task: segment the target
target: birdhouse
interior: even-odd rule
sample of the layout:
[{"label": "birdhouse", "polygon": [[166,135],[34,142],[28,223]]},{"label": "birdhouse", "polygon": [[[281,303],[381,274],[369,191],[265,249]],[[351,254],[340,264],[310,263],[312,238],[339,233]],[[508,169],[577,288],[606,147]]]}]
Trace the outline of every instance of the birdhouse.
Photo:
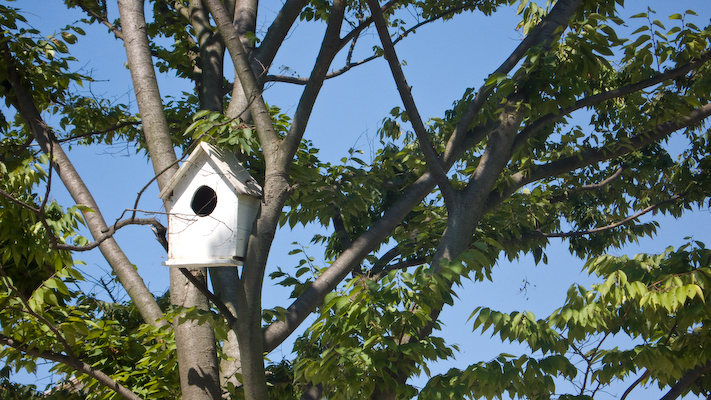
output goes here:
[{"label": "birdhouse", "polygon": [[174,267],[210,267],[243,265],[244,258],[251,229],[259,208],[262,192],[262,188],[249,174],[233,154],[201,142],[179,169],[158,196],[168,202],[168,229],[169,259],[162,264]]}]

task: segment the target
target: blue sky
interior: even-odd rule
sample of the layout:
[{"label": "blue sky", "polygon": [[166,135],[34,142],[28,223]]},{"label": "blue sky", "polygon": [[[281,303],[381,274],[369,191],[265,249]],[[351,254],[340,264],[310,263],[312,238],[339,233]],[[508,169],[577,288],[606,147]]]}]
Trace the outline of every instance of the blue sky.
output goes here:
[{"label": "blue sky", "polygon": [[[488,19],[480,15],[463,15],[447,23],[436,22],[422,28],[396,46],[401,59],[407,62],[404,70],[423,117],[440,117],[467,87],[478,87],[520,41],[515,9],[505,9]],[[471,331],[472,323],[465,321],[478,305],[505,311],[529,309],[542,318],[562,304],[568,287],[574,283],[589,284],[594,281],[581,272],[584,261],[571,257],[565,244],[553,240],[548,252],[549,264],[535,266],[531,258],[525,257],[515,263],[501,262],[494,273],[494,283],[467,283],[459,290],[460,298],[455,307],[446,309],[441,316],[445,327],[441,335],[461,349],[455,360],[432,368],[433,373],[444,372],[451,367],[463,367],[477,361],[489,360],[501,352],[521,353],[521,348],[507,346]],[[380,122],[392,108],[401,104],[385,61],[381,58],[327,81],[316,104],[306,135],[321,151],[322,160],[337,162],[352,147],[363,151],[367,160]],[[152,176],[152,166],[130,146],[118,144],[110,147],[94,148],[72,147],[70,155],[95,197],[107,221],[113,221],[127,208],[132,208],[136,194]],[[73,66],[92,73],[96,81],[83,89],[119,101],[135,104],[122,45],[101,26],[85,27],[87,34],[70,50],[79,59]],[[161,294],[168,288],[168,271],[161,263],[166,255],[147,227],[127,227],[118,232],[116,238],[155,294]],[[619,255],[661,251],[668,246],[679,246],[687,235],[711,245],[707,227],[711,224],[711,212],[705,209],[689,213],[680,219],[656,218],[661,224],[658,237],[612,252]],[[272,73],[280,73],[283,65],[301,76],[308,76],[325,25],[302,22],[291,33],[273,65]],[[27,18],[34,27],[48,34],[82,17],[78,11],[67,11],[61,1],[23,0],[7,4],[28,10]],[[699,15],[697,25],[705,25],[711,15],[711,3],[707,0],[655,1],[627,1],[627,8],[620,11],[623,18],[646,10],[647,5],[657,11],[657,18],[665,22],[668,14],[693,8]],[[269,270],[292,268],[299,260],[286,255],[295,240],[307,246],[311,236],[320,230],[315,227],[279,230],[269,261]],[[265,90],[266,100],[289,114],[295,108],[302,87],[274,83]],[[97,250],[75,256],[88,264],[82,270],[97,277],[110,269]],[[265,282],[264,308],[289,306],[288,292]],[[143,195],[139,208],[150,211],[163,211],[155,185]],[[264,29],[282,2],[260,1],[259,26]],[[161,89],[164,96],[192,89],[170,77],[161,77]],[[368,56],[375,41],[374,31],[369,31],[361,40],[362,45],[356,55]],[[56,182],[51,194],[66,207],[72,205],[61,185]],[[274,361],[292,350],[288,341],[269,356]],[[311,247],[309,254],[323,264],[319,249]],[[118,15],[114,3],[109,10],[113,19]],[[334,68],[339,68],[345,56],[334,61]],[[530,284],[525,292],[521,290],[524,280]],[[425,380],[415,380],[416,385],[423,385]]]}]

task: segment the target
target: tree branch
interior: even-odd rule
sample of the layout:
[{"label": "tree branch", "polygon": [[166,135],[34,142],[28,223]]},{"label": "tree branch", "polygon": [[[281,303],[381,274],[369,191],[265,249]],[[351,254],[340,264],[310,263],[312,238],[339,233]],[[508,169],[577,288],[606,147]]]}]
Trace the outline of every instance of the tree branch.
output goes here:
[{"label": "tree branch", "polygon": [[[93,236],[98,238],[107,226],[91,193],[74,167],[70,159],[56,141],[56,137],[44,121],[36,107],[32,96],[23,83],[22,78],[15,65],[14,59],[6,41],[2,41],[3,45],[0,49],[0,56],[4,58],[8,79],[13,88],[14,96],[10,99],[42,150],[46,153],[50,153],[51,142],[55,170],[77,204],[85,205],[95,212],[89,213],[84,213],[84,217]],[[158,326],[165,324],[162,318],[162,312],[155,299],[136,270],[116,242],[112,239],[107,239],[100,247],[102,253],[109,263],[146,322]]]},{"label": "tree branch", "polygon": [[628,387],[620,398],[620,400],[625,400],[632,390],[637,386],[644,380],[650,376],[650,371],[647,369],[639,378]]},{"label": "tree branch", "polygon": [[401,248],[402,244],[398,244],[389,250],[384,254],[380,257],[373,267],[371,272],[379,272],[384,269],[385,269],[387,265],[394,259],[402,254],[402,250]]},{"label": "tree branch", "polygon": [[545,233],[538,230],[536,236],[559,238],[565,238],[576,237],[594,234],[613,229],[626,224],[655,209],[660,206],[677,200],[682,197],[680,195],[676,195],[669,199],[647,207],[644,209],[618,222],[605,226],[583,231],[578,231],[563,233]]},{"label": "tree branch", "polygon": [[705,374],[711,371],[711,361],[707,361],[704,365],[700,365],[686,373],[660,400],[674,400],[686,392],[690,386]]},{"label": "tree branch", "polygon": [[447,204],[453,199],[455,192],[449,180],[440,163],[439,158],[429,139],[427,132],[412,95],[410,87],[407,82],[403,72],[387,27],[387,24],[380,8],[378,0],[368,0],[368,4],[371,10],[373,19],[381,41],[386,59],[388,63],[402,101],[404,105],[411,123],[419,142],[419,146],[423,153],[429,170],[431,171],[442,193]]},{"label": "tree branch", "polygon": [[567,157],[541,165],[533,167],[529,170],[517,172],[510,177],[509,185],[501,191],[492,192],[489,197],[487,209],[491,208],[508,197],[521,187],[529,183],[579,169],[598,162],[609,160],[619,157],[658,141],[676,131],[700,122],[711,115],[711,102],[692,111],[686,116],[681,117],[674,121],[668,121],[660,124],[630,139],[624,145],[618,142],[609,143],[597,148],[589,149]]},{"label": "tree branch", "polygon": [[383,215],[380,219],[376,220],[372,227],[353,241],[350,247],[346,250],[288,307],[286,317],[282,320],[275,321],[264,330],[264,350],[268,352],[274,349],[290,335],[323,300],[326,294],[330,292],[352,271],[353,267],[359,263],[380,243],[385,240],[392,230],[401,223],[402,219],[435,187],[435,182],[430,172],[425,172]]},{"label": "tree branch", "polygon": [[83,373],[97,380],[102,385],[122,396],[127,399],[132,400],[141,400],[140,397],[122,385],[115,381],[109,376],[101,371],[94,368],[90,365],[78,359],[61,354],[48,351],[41,351],[35,348],[31,348],[27,345],[17,341],[0,333],[0,343],[6,345],[33,357],[37,357],[67,365],[73,368],[79,372]]},{"label": "tree branch", "polygon": [[552,197],[549,201],[551,203],[555,203],[560,202],[564,200],[574,194],[581,192],[588,191],[592,191],[600,189],[608,185],[614,181],[619,178],[626,169],[627,168],[623,165],[616,170],[611,176],[602,181],[598,183],[580,186],[581,187],[575,187],[569,190],[564,194]]},{"label": "tree branch", "polygon": [[411,259],[398,262],[394,264],[386,266],[378,276],[383,276],[389,272],[395,270],[406,269],[410,267],[421,265],[426,263],[428,261],[424,258],[414,258],[416,259]]},{"label": "tree branch", "polygon": [[[111,23],[109,22],[106,10],[104,7],[103,15],[96,12],[92,10],[84,4],[82,0],[77,0],[76,5],[78,6],[91,17],[94,18],[102,24],[109,28],[110,31],[114,34],[117,39],[123,40],[124,38],[121,30]],[[103,6],[105,7],[105,2]]]},{"label": "tree branch", "polygon": [[269,112],[262,96],[260,86],[250,63],[248,55],[225,7],[219,0],[205,0],[205,4],[216,22],[218,30],[224,40],[237,74],[250,107],[265,154],[265,158],[269,159],[275,156],[278,145],[281,141],[274,130]]},{"label": "tree branch", "polygon": [[421,265],[427,262],[427,258],[418,258],[402,260],[394,264],[387,265],[397,257],[402,255],[402,247],[413,247],[413,243],[405,244],[401,243],[392,248],[379,258],[373,267],[368,273],[371,279],[379,279],[384,276],[390,271],[409,268],[409,267]]},{"label": "tree branch", "polygon": [[622,173],[626,168],[625,166],[621,166],[609,177],[601,182],[594,184],[584,185],[578,188],[573,189],[571,192],[586,191],[590,191],[600,189],[611,183],[613,181],[620,177]]},{"label": "tree branch", "polygon": [[[275,321],[264,330],[263,338],[264,342],[264,350],[268,352],[274,349],[290,335],[323,300],[327,293],[331,292],[352,270],[359,263],[379,244],[386,239],[393,229],[398,226],[410,211],[418,204],[436,187],[436,183],[431,173],[427,171],[415,181],[373,225],[370,229],[354,240],[351,246],[347,249],[288,307],[286,317],[282,320]],[[487,124],[471,129],[466,137],[465,143],[478,142],[491,128],[494,124]],[[445,172],[449,170],[459,156],[464,153],[467,147],[460,147],[443,158]]]},{"label": "tree branch", "polygon": [[114,235],[119,229],[129,225],[151,225],[157,232],[165,232],[166,228],[159,221],[154,218],[131,218],[119,221],[108,228],[103,233],[103,235],[95,239],[95,241],[85,245],[80,246],[64,244],[59,244],[55,247],[60,250],[67,250],[80,252],[92,250],[97,247],[103,242],[114,236]]},{"label": "tree branch", "polygon": [[[380,57],[376,55],[374,55],[354,63],[348,63],[343,67],[327,74],[324,78],[326,80],[339,76],[350,70],[352,68],[364,64]],[[269,75],[265,78],[267,82],[277,82],[294,84],[301,85],[305,85],[309,82],[307,78],[301,78],[283,75]]]},{"label": "tree branch", "polygon": [[[569,21],[581,4],[583,0],[568,0],[557,2],[548,14],[517,47],[509,56],[492,74],[508,74],[520,61],[531,48],[538,45],[543,45],[544,51],[550,47],[555,37],[555,32],[562,32],[561,28],[567,26]],[[449,154],[457,151],[465,137],[468,136],[469,128],[474,118],[479,112],[497,85],[492,83],[481,87],[463,114],[448,142],[444,153],[445,157]]]},{"label": "tree branch", "polygon": [[[419,178],[403,194],[374,224],[371,228],[354,241],[352,245],[337,258],[326,271],[313,282],[289,307],[285,319],[274,322],[264,330],[264,349],[269,352],[289,336],[322,301],[325,295],[335,288],[347,275],[356,263],[360,262],[381,242],[387,237],[391,230],[395,228],[413,207],[421,201],[435,186],[435,181],[429,170]],[[478,108],[470,105],[467,115],[463,116],[454,132],[460,131],[461,138],[457,140],[450,139],[443,157],[443,168],[446,172],[468,147],[482,139],[497,124],[492,122],[469,129]],[[499,69],[512,68],[516,63],[505,62]],[[552,32],[561,25],[547,26]],[[576,10],[565,10],[568,17]],[[564,2],[558,2],[554,8],[559,7]],[[392,6],[396,1],[390,1],[387,6]],[[466,142],[468,146],[462,146],[460,142]]]},{"label": "tree branch", "polygon": [[229,329],[232,329],[237,320],[233,313],[229,309],[216,295],[212,293],[206,285],[198,279],[186,268],[179,268],[180,272],[202,293],[215,305],[223,316],[228,325]]},{"label": "tree branch", "polygon": [[574,105],[567,108],[561,109],[557,112],[550,113],[537,119],[522,130],[515,141],[514,149],[524,145],[524,143],[548,125],[575,111],[598,104],[611,99],[616,98],[640,91],[659,84],[667,80],[683,76],[691,71],[701,67],[711,59],[711,51],[696,59],[692,60],[688,63],[667,71],[658,75],[633,84],[626,85],[622,87],[593,95],[576,101]]},{"label": "tree branch", "polygon": [[[255,61],[262,69],[260,76],[267,71],[289,30],[298,16],[301,10],[309,2],[305,0],[288,0],[282,8],[267,32],[262,44],[253,53]],[[344,48],[348,43],[357,39],[358,35],[372,23],[372,18],[368,18],[351,31],[343,38],[339,40],[337,52]],[[262,79],[266,81],[275,81],[305,85],[308,83],[308,79],[297,78],[282,76],[264,76]],[[354,66],[362,64],[378,57],[373,56],[353,64],[347,62],[346,67],[333,74],[327,74],[325,79],[337,76],[345,72]],[[380,9],[384,12],[393,7],[399,0],[390,0]]]},{"label": "tree branch", "polygon": [[47,326],[52,333],[56,336],[57,340],[61,343],[64,350],[71,359],[77,359],[71,347],[64,337],[54,325],[46,318],[33,311],[32,307],[30,307],[28,299],[12,284],[2,265],[0,265],[0,273],[6,286],[20,299],[24,307],[21,311],[30,314],[46,326]]},{"label": "tree branch", "polygon": [[[109,227],[102,230],[102,235],[96,238],[94,242],[81,246],[58,243],[57,239],[46,221],[44,212],[46,200],[49,196],[49,188],[51,184],[51,178],[47,183],[47,192],[44,198],[42,206],[36,208],[15,198],[15,197],[0,188],[0,196],[1,196],[20,206],[29,210],[37,215],[46,231],[52,248],[56,250],[65,250],[81,252],[91,250],[97,247],[106,240],[113,237],[119,229],[129,225],[151,225],[157,235],[164,234],[168,231],[159,221],[154,218],[149,218],[143,219],[139,218],[135,218],[135,213],[141,210],[133,209],[123,211],[132,211],[133,215],[128,219],[118,221]],[[52,171],[51,166],[49,172],[50,178]],[[139,194],[139,198],[141,193],[145,188]]]},{"label": "tree branch", "polygon": [[[265,79],[264,75],[268,70],[275,57],[277,52],[283,43],[289,31],[298,17],[301,11],[309,2],[309,0],[287,0],[281,8],[268,30],[259,47],[252,52],[254,62],[255,74],[261,79]],[[262,69],[257,71],[256,67],[260,67]]]},{"label": "tree branch", "polygon": [[36,214],[37,214],[41,213],[39,209],[32,206],[17,199],[13,196],[7,192],[1,189],[0,190],[0,196],[4,197],[14,203],[20,205],[20,206],[29,210]]},{"label": "tree branch", "polygon": [[286,146],[282,156],[284,161],[290,163],[294,156],[302,139],[314,105],[322,87],[328,69],[339,50],[340,32],[347,4],[345,0],[335,0],[332,6],[327,28],[315,63],[309,79],[309,83],[305,87],[294,114],[288,134],[284,141]]},{"label": "tree branch", "polygon": [[109,128],[97,131],[84,133],[61,139],[58,140],[58,143],[65,143],[71,141],[76,140],[87,137],[97,135],[108,133],[122,128],[128,126],[136,126],[141,124],[141,120],[137,121],[127,121],[121,122]]},{"label": "tree branch", "polygon": [[[138,207],[138,204],[143,193],[149,188],[152,183],[165,173],[171,170],[181,161],[190,154],[186,151],[186,152],[181,158],[176,160],[165,167],[151,178],[139,191],[135,200],[134,205],[133,212],[131,216],[132,219],[135,218]],[[198,144],[197,140],[189,147],[192,147]]]},{"label": "tree branch", "polygon": [[[590,372],[592,368],[594,362],[590,359],[595,360],[598,352],[603,343],[610,334],[610,332],[605,332],[602,339],[600,340],[595,349],[587,353],[590,357],[586,357],[582,352],[579,352],[580,356],[584,359],[587,365],[585,370],[583,384],[580,391],[580,396],[584,395],[588,377],[590,376]],[[573,347],[578,351],[577,348]]]},{"label": "tree branch", "polygon": [[[485,211],[486,199],[491,192],[510,158],[512,146],[523,119],[523,112],[516,106],[520,99],[510,98],[503,112],[499,116],[499,126],[491,132],[484,153],[463,192],[463,197],[457,206],[460,211],[449,210],[448,226],[458,223],[455,216],[461,211],[459,217],[465,217],[467,221],[471,221],[476,225]],[[470,246],[471,236],[467,232],[467,244],[460,249],[463,251]],[[444,255],[448,259],[455,259],[459,254]],[[435,258],[433,264],[438,265],[439,261]],[[475,227],[470,228],[472,234]]]},{"label": "tree branch", "polygon": [[170,128],[166,118],[152,58],[142,0],[120,0],[118,1],[127,58],[133,86],[140,89],[135,92],[137,104],[141,118],[146,145],[158,183],[159,189],[165,187],[171,177],[177,170],[176,157],[170,133]]},{"label": "tree branch", "polygon": [[[350,62],[350,56],[352,55],[353,47],[357,41],[358,35],[354,35],[353,32],[359,32],[372,22],[372,16],[357,27],[342,40],[341,48],[345,47],[345,44],[352,40],[352,47],[346,60],[346,64],[341,68],[326,75],[325,79],[330,79],[341,75],[353,68],[364,64],[380,57],[381,56],[375,54],[359,61],[355,62]],[[481,1],[477,0],[460,6],[455,7],[426,20],[420,22],[409,28],[399,35],[391,42],[395,45],[410,34],[420,27],[439,20],[446,16],[450,15],[470,7]],[[278,82],[305,85],[309,79],[282,75],[269,75],[265,78],[267,82]],[[381,13],[387,10],[393,6],[395,2],[392,1],[381,8]]]}]

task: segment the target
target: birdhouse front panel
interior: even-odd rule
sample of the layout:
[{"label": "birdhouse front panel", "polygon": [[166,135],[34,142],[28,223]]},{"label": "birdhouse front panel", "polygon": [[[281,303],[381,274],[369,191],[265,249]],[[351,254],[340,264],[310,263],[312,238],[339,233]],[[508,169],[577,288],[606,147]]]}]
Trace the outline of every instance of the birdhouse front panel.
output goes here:
[{"label": "birdhouse front panel", "polygon": [[197,149],[181,167],[175,181],[170,182],[170,192],[161,193],[161,197],[166,197],[170,202],[168,235],[169,247],[169,259],[164,264],[170,266],[186,267],[191,266],[221,266],[242,265],[252,225],[259,209],[260,201],[258,197],[245,193],[244,186],[247,180],[251,178],[236,160],[224,159],[221,154],[211,147],[204,146]]}]

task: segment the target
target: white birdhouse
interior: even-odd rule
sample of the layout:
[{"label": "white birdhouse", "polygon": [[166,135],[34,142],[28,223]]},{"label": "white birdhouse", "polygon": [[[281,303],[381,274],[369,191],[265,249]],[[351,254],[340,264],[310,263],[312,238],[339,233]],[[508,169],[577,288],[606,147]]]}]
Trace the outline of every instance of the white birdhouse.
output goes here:
[{"label": "white birdhouse", "polygon": [[162,264],[167,266],[180,267],[207,267],[243,265],[244,258],[251,228],[258,211],[262,194],[262,188],[249,174],[233,154],[201,142],[179,169],[159,195],[160,199],[169,201],[168,224],[169,259]]}]

